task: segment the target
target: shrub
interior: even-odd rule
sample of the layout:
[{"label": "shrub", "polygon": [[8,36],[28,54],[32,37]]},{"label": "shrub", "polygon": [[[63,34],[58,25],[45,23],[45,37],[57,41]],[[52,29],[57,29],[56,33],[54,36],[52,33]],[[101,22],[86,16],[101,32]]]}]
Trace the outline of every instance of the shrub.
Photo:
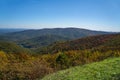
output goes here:
[{"label": "shrub", "polygon": [[58,66],[59,64],[61,69],[68,68],[69,66],[69,60],[67,55],[63,53],[60,53],[56,59],[56,64],[57,62]]}]

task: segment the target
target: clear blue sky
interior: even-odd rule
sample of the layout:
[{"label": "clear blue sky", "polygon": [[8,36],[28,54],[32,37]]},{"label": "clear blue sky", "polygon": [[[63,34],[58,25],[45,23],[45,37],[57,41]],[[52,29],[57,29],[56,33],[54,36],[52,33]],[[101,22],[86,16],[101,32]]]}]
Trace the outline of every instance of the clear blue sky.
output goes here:
[{"label": "clear blue sky", "polygon": [[64,27],[72,27],[85,28],[94,30],[113,31],[120,31],[120,0],[0,0],[0,28],[35,28],[39,29],[40,28],[47,28]]}]

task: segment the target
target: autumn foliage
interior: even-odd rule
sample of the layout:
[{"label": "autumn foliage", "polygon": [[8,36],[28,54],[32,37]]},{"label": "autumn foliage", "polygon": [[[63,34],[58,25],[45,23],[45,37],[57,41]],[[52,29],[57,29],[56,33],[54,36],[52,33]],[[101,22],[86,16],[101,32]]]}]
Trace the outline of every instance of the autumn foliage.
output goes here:
[{"label": "autumn foliage", "polygon": [[[24,51],[20,52],[18,48],[20,47],[15,46],[15,49],[4,47],[0,46],[1,47],[0,54],[0,80],[34,80],[38,78],[43,78],[44,76],[57,71],[60,70],[69,68],[74,66],[88,64],[88,63],[97,62],[103,60],[107,58],[114,57],[120,57],[120,36],[118,35],[114,35],[110,36],[104,36],[100,38],[97,38],[97,36],[90,38],[80,39],[81,42],[78,40],[73,41],[64,43],[60,43],[59,46],[56,47],[57,46],[52,46],[52,48],[54,47],[54,48],[53,52],[50,51],[49,53],[45,54],[40,53],[38,54],[29,54],[27,50],[26,49],[19,49],[22,50]],[[87,39],[86,40],[86,41],[83,40]],[[66,44],[69,43],[71,44]],[[10,47],[12,46],[7,46]],[[90,43],[89,41],[90,39]],[[56,45],[58,45],[57,43]]]}]

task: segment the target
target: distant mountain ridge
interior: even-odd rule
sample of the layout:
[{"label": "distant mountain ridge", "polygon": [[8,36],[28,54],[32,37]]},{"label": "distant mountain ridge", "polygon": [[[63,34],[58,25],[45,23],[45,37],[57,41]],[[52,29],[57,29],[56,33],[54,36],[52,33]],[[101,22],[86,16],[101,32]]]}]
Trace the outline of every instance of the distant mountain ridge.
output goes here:
[{"label": "distant mountain ridge", "polygon": [[64,41],[77,39],[89,36],[91,36],[105,34],[111,34],[112,32],[96,31],[84,29],[76,28],[53,28],[49,29],[45,28],[47,29],[39,29],[35,30],[35,29],[26,30],[15,32],[7,33],[2,35],[0,40],[7,41],[11,41],[16,43],[26,48],[37,48],[47,46],[55,42],[56,42],[60,41],[58,42]]},{"label": "distant mountain ridge", "polygon": [[22,31],[27,30],[25,29],[20,29],[8,28],[0,28],[0,34],[4,34],[9,33]]},{"label": "distant mountain ridge", "polygon": [[18,32],[15,32],[3,35],[14,41],[24,40],[37,37],[44,35],[49,35],[49,34],[53,35],[57,35],[70,38],[73,39],[84,37],[89,36],[96,35],[105,34],[109,34],[109,32],[98,31],[94,31],[85,29],[75,28],[54,28],[50,29],[46,29],[32,30],[33,29],[29,30],[26,30]]}]

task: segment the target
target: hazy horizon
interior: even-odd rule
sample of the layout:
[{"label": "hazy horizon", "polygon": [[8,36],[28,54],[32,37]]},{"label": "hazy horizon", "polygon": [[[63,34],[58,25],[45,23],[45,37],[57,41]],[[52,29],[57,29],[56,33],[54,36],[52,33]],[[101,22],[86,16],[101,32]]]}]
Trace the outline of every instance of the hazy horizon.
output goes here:
[{"label": "hazy horizon", "polygon": [[70,27],[88,29],[90,30],[105,31],[120,32],[120,10],[119,12],[120,6],[120,0],[1,0],[0,3],[0,28],[15,28],[34,29],[53,28],[66,28]]}]

